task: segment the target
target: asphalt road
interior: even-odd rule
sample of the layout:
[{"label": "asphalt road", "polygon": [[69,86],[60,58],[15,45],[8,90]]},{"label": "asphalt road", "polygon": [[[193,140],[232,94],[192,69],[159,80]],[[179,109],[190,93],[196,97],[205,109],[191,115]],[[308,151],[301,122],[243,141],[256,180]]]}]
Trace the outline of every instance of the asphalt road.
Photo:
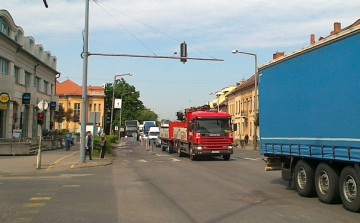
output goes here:
[{"label": "asphalt road", "polygon": [[28,173],[8,175],[0,177],[0,222],[115,222],[189,222],[193,223],[214,222],[358,222],[359,214],[349,212],[343,209],[341,205],[329,205],[319,202],[317,198],[305,198],[298,196],[296,191],[286,189],[287,182],[283,181],[279,172],[264,172],[264,164],[258,151],[241,150],[237,149],[229,161],[225,161],[221,158],[202,159],[198,161],[192,161],[187,157],[179,157],[175,154],[169,154],[156,148],[156,154],[146,151],[130,138],[128,143],[124,146],[114,150],[113,165],[37,173]]}]

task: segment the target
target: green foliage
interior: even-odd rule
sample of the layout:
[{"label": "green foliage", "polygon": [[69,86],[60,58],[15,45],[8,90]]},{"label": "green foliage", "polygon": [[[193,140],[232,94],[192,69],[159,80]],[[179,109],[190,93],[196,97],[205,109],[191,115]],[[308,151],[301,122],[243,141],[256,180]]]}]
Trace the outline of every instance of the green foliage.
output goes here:
[{"label": "green foliage", "polygon": [[[114,90],[114,98],[122,98],[121,121],[121,126],[124,127],[125,120],[137,120],[141,122],[145,120],[157,121],[158,117],[157,114],[150,110],[145,107],[140,99],[140,92],[136,90],[134,86],[129,84],[122,78],[115,81],[115,89],[112,83],[106,84],[105,89],[105,96],[106,94],[105,103],[105,110],[108,116],[112,115],[111,114],[112,100],[113,88]],[[114,129],[115,126],[119,126],[120,116],[120,109],[113,109],[113,119],[112,128]],[[109,127],[111,126],[106,126],[105,132],[109,133]]]},{"label": "green foliage", "polygon": [[[110,152],[111,150],[111,144],[116,142],[116,141],[118,138],[118,136],[111,135],[107,135],[106,138],[105,146],[105,150],[106,152]],[[94,139],[93,149],[96,150],[101,150],[100,146],[99,145],[99,144],[101,140],[101,136],[95,136]]]},{"label": "green foliage", "polygon": [[61,106],[59,106],[59,110],[55,112],[55,116],[54,117],[55,122],[62,123],[65,119],[65,111],[63,107]]}]

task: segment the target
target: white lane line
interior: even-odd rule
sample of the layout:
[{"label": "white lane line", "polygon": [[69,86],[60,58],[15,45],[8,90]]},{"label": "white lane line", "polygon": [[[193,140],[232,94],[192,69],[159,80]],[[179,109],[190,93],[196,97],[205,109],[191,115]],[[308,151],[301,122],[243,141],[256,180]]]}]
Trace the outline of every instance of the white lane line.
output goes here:
[{"label": "white lane line", "polygon": [[141,162],[147,162],[147,161],[143,159],[141,159],[137,161]]}]

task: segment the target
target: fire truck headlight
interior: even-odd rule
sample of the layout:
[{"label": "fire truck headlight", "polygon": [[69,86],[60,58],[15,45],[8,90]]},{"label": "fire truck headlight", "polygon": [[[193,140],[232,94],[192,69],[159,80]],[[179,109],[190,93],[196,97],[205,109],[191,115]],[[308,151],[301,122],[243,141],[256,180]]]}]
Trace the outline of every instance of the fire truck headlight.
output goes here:
[{"label": "fire truck headlight", "polygon": [[232,146],[228,146],[228,149],[233,149],[233,147]]},{"label": "fire truck headlight", "polygon": [[197,149],[198,150],[202,150],[202,146],[198,146]]}]

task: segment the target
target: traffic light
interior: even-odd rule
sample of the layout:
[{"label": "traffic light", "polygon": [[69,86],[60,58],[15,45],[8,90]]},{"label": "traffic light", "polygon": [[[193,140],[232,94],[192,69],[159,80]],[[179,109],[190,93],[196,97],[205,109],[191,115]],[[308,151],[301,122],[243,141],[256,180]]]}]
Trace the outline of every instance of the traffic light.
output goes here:
[{"label": "traffic light", "polygon": [[43,125],[44,119],[44,113],[42,112],[38,112],[37,117],[37,124],[39,125]]},{"label": "traffic light", "polygon": [[[187,43],[186,45],[185,40],[182,44],[181,42],[180,49],[180,57],[187,57]],[[182,59],[184,58],[180,59],[182,63],[183,61],[183,63],[187,62],[187,59]]]}]

